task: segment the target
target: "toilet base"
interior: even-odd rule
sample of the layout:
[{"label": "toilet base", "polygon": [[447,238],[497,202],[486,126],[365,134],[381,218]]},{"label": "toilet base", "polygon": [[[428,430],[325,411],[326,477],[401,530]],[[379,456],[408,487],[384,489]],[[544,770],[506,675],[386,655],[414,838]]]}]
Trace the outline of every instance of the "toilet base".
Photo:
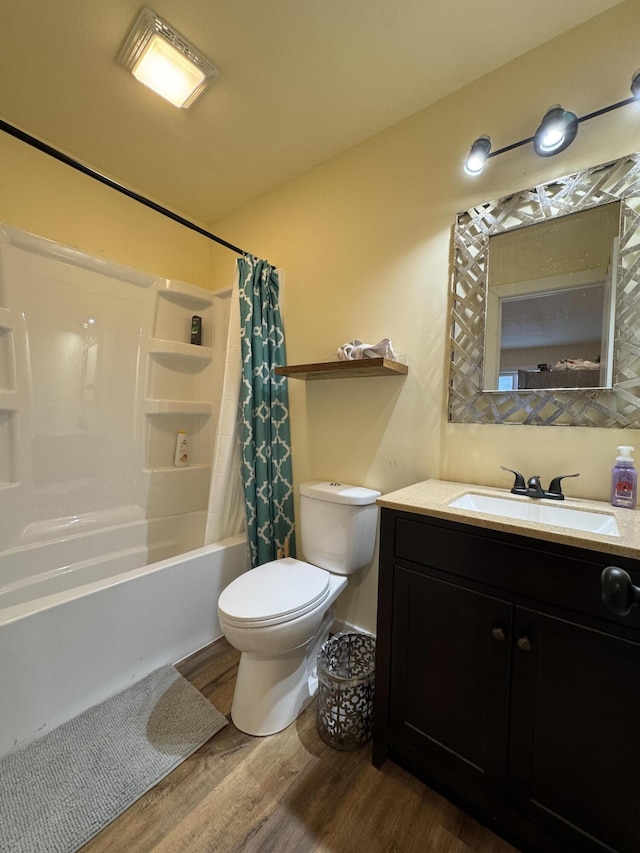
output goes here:
[{"label": "toilet base", "polygon": [[277,733],[292,723],[302,712],[316,695],[318,686],[317,671],[317,655],[321,645],[328,637],[335,613],[331,609],[325,616],[319,630],[311,642],[299,648],[282,655],[266,656],[251,652],[243,652],[240,659],[231,715],[234,725],[242,732],[256,736],[265,736]]}]

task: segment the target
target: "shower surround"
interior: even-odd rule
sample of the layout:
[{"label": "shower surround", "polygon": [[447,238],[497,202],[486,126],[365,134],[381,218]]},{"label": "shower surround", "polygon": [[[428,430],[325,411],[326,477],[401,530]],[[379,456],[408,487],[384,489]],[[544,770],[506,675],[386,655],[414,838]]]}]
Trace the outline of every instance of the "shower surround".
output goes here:
[{"label": "shower surround", "polygon": [[[212,462],[213,435],[219,409],[230,299],[187,284],[152,276],[5,226],[0,226],[0,649],[0,720],[0,756],[128,685],[164,663],[171,663],[221,635],[215,611],[220,590],[247,567],[245,539],[239,537],[204,546],[204,535]],[[178,469],[173,465],[177,430],[188,431],[190,466]],[[190,344],[191,316],[202,316],[202,346]]]}]

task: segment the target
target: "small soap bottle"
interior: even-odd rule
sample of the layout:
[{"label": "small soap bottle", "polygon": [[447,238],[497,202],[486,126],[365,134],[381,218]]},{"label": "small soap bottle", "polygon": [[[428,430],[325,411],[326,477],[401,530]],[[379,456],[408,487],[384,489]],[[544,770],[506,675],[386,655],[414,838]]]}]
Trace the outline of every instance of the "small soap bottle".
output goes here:
[{"label": "small soap bottle", "polygon": [[611,504],[617,507],[635,508],[637,500],[637,474],[631,454],[635,449],[630,446],[619,446],[615,464],[612,471]]},{"label": "small soap bottle", "polygon": [[201,345],[202,341],[202,317],[195,315],[192,317],[191,328],[191,344],[196,345]]},{"label": "small soap bottle", "polygon": [[188,439],[186,431],[180,430],[177,434],[174,462],[174,467],[187,467],[189,464],[189,456]]}]

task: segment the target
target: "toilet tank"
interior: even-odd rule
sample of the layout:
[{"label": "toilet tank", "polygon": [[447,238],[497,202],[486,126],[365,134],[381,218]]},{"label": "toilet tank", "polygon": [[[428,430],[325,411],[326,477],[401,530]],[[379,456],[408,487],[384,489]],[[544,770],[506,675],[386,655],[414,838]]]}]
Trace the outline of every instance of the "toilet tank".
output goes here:
[{"label": "toilet tank", "polygon": [[300,532],[302,548],[307,561],[317,566],[338,574],[348,575],[360,570],[371,562],[375,545],[378,508],[375,502],[381,493],[375,490],[332,482],[312,481],[300,484]]}]

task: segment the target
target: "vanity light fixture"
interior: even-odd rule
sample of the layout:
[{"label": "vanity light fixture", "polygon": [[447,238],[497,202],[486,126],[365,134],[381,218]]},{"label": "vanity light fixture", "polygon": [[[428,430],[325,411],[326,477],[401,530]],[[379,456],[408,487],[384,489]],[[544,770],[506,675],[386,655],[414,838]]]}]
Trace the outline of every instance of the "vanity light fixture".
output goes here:
[{"label": "vanity light fixture", "polygon": [[536,132],[533,143],[536,154],[545,157],[551,156],[564,150],[571,144],[577,135],[578,127],[578,118],[574,113],[563,109],[560,105],[555,105],[549,108]]},{"label": "vanity light fixture", "polygon": [[128,68],[136,79],[176,106],[185,109],[189,108],[200,94],[218,77],[220,72],[202,52],[150,9],[143,8],[128,35],[118,57],[118,62]]},{"label": "vanity light fixture", "polygon": [[465,172],[470,175],[475,175],[481,173],[491,150],[491,141],[489,136],[483,135],[474,141],[464,166]]},{"label": "vanity light fixture", "polygon": [[552,156],[566,149],[576,137],[579,124],[606,113],[640,100],[640,68],[632,75],[631,86],[632,97],[615,103],[580,117],[558,105],[551,106],[543,118],[534,136],[525,139],[491,152],[491,144],[489,136],[482,136],[475,140],[466,159],[464,166],[465,173],[473,176],[481,173],[487,160],[498,155],[532,142],[536,155],[544,157]]}]

